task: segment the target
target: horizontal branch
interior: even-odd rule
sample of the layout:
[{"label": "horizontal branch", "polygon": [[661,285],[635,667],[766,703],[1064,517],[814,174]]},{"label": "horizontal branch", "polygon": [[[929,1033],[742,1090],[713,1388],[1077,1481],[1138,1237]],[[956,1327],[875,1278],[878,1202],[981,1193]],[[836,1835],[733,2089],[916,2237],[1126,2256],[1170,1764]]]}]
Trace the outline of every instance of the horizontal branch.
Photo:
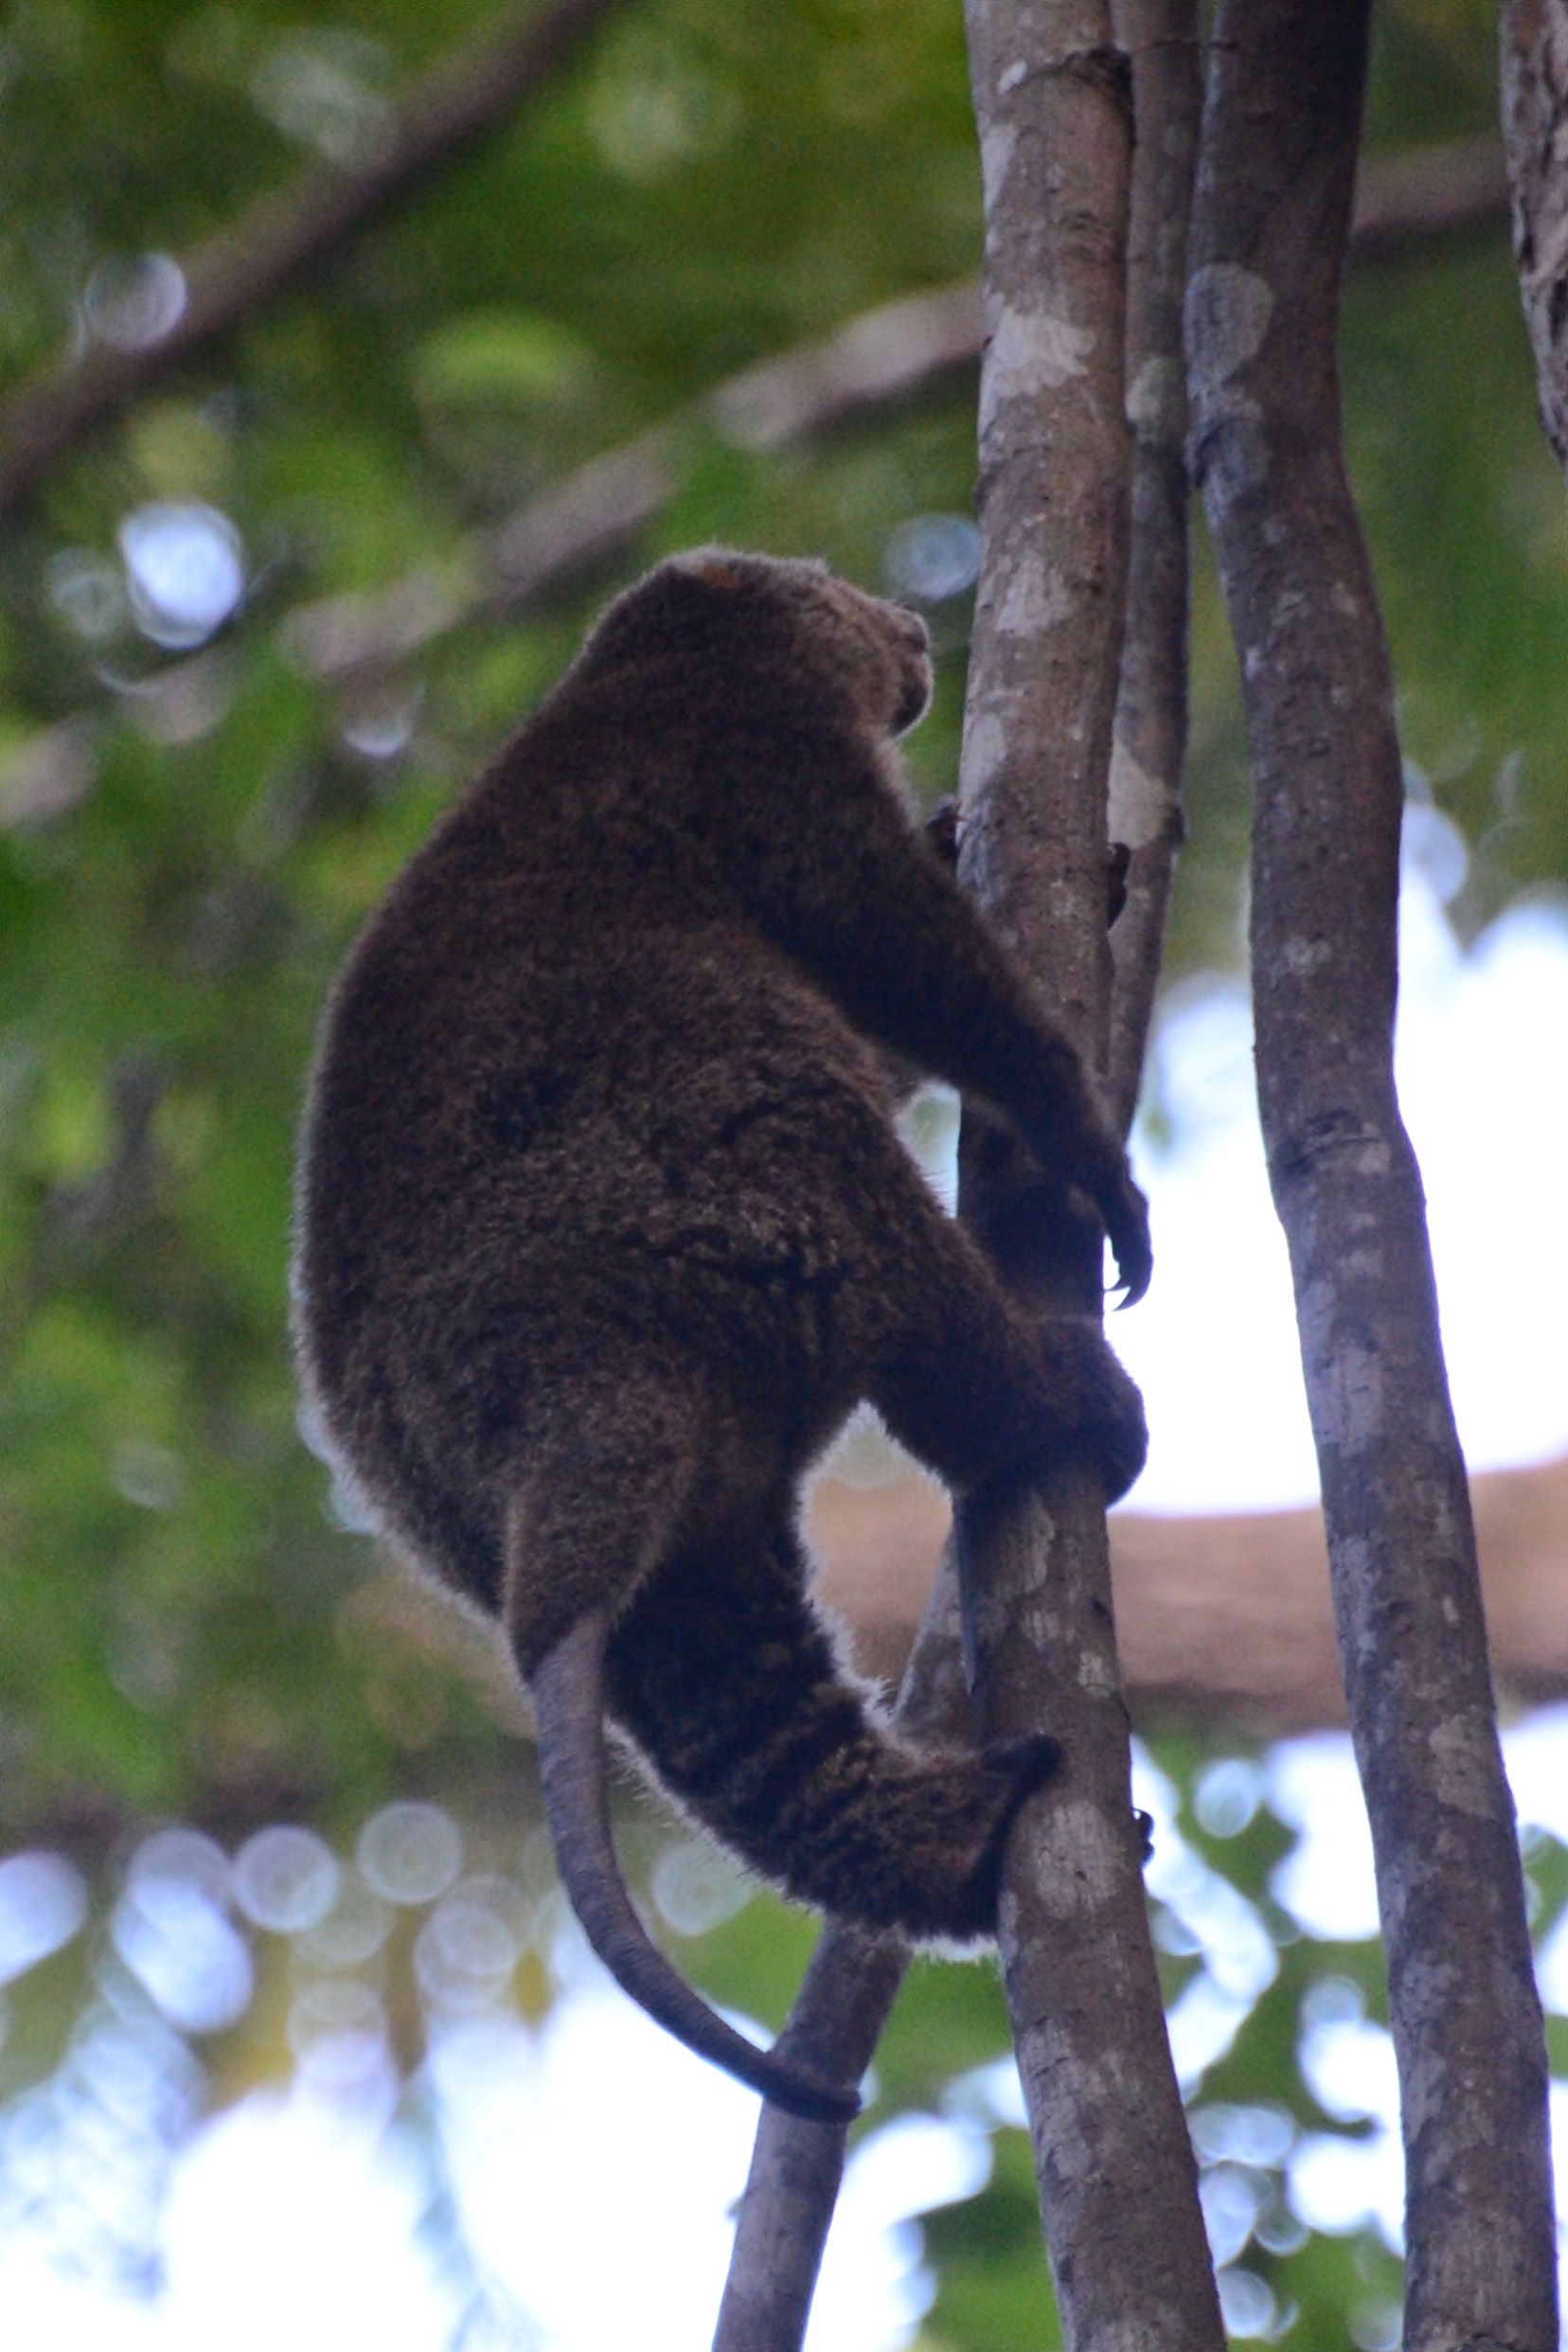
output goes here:
[{"label": "horizontal branch", "polygon": [[979,283],[966,279],[860,313],[841,329],[729,377],[673,417],[587,463],[521,506],[495,531],[475,536],[459,579],[421,573],[380,595],[335,597],[300,608],[287,624],[291,649],[305,667],[322,677],[343,677],[396,662],[485,605],[513,613],[561,589],[581,574],[620,555],[671,501],[682,484],[684,450],[696,438],[711,433],[732,447],[761,453],[903,406],[979,361]]},{"label": "horizontal branch", "polygon": [[[664,508],[679,487],[678,451],[692,429],[712,431],[733,446],[760,451],[809,438],[908,404],[979,364],[981,317],[978,280],[965,279],[863,312],[829,336],[801,345],[722,383],[686,412],[584,468],[520,508],[493,540],[488,599],[512,610],[564,584],[575,573],[612,559]],[[1358,187],[1351,260],[1370,264],[1387,261],[1439,234],[1507,218],[1507,181],[1500,142],[1490,135],[1424,148],[1365,165]],[[360,639],[359,660],[369,655],[369,632]]]},{"label": "horizontal branch", "polygon": [[[166,333],[133,349],[99,347],[40,367],[0,402],[0,519],[14,514],[93,430],[235,328],[312,278],[479,136],[508,120],[619,4],[619,0],[558,0],[435,64],[412,87],[378,151],[358,167],[311,166],[179,260],[184,307]],[[969,280],[870,310],[834,333],[743,371],[708,394],[694,413],[736,445],[759,449],[808,437],[865,413],[898,406],[979,357],[978,286]],[[490,543],[495,577],[485,593],[516,606],[630,540],[673,495],[677,419],[590,466],[522,509]],[[1356,250],[1360,258],[1386,258],[1433,235],[1506,214],[1508,187],[1500,145],[1488,137],[1434,146],[1369,165],[1359,192]],[[320,664],[326,670],[376,658],[366,650]],[[376,633],[365,624],[340,633],[364,649]]]},{"label": "horizontal branch", "polygon": [[1371,264],[1391,260],[1438,236],[1482,224],[1502,224],[1507,217],[1509,191],[1506,160],[1500,140],[1490,133],[1459,140],[1433,144],[1393,155],[1362,159],[1357,175],[1349,252],[1351,263]]},{"label": "horizontal branch", "polygon": [[[1112,1577],[1123,1672],[1135,1719],[1225,1728],[1264,1738],[1345,1723],[1345,1697],[1337,1665],[1322,1511],[1310,1508],[1169,1517],[1121,1509],[1110,1521]],[[1515,1701],[1537,1703],[1568,1697],[1568,1456],[1536,1466],[1479,1472],[1470,1485],[1493,1665],[1504,1691]],[[950,1506],[938,1487],[913,1471],[872,1488],[826,1478],[813,1490],[807,1525],[824,1565],[822,1590],[852,1627],[857,1658],[879,1677],[897,1679],[910,1646],[950,1523]]]},{"label": "horizontal branch", "polygon": [[460,157],[476,137],[506,123],[618,5],[618,0],[555,0],[439,61],[415,82],[373,154],[358,165],[337,168],[316,165],[258,200],[233,223],[200,245],[179,264],[186,294],[180,315],[164,335],[133,348],[102,347],[48,365],[23,382],[0,406],[0,517],[10,515],[33,493],[45,472],[94,428],[220,336],[309,279],[438,170]]},{"label": "horizontal branch", "polygon": [[[1272,1738],[1345,1723],[1345,1701],[1336,1665],[1322,1511],[1303,1509],[1172,1516],[1119,1510],[1110,1520],[1112,1576],[1120,1658],[1133,1720]],[[856,1663],[890,1685],[903,1675],[951,1526],[951,1506],[936,1485],[912,1470],[873,1488],[827,1477],[812,1489],[807,1533],[822,1565],[818,1591],[849,1627]],[[1568,1699],[1568,1454],[1542,1464],[1477,1473],[1470,1485],[1493,1665],[1505,1695],[1523,1703]],[[391,1564],[357,1587],[345,1605],[355,1646],[395,1669],[401,1658],[460,1675],[491,1718],[523,1738],[529,1726],[514,1680],[485,1633],[440,1596]],[[311,1807],[313,1793],[295,1782],[276,1791],[215,1785],[190,1800],[204,1826],[239,1837],[274,1810]],[[91,1857],[126,1826],[116,1808],[84,1799],[77,1809],[12,1821],[16,1833]],[[911,1737],[954,1737],[932,1717],[905,1720]]]}]

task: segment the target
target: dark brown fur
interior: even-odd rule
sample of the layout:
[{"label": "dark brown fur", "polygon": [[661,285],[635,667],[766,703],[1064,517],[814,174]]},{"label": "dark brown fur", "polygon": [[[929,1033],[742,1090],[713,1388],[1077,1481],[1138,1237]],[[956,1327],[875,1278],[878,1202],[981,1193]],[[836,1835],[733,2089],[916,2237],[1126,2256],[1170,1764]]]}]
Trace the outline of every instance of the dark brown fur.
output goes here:
[{"label": "dark brown fur", "polygon": [[[1136,1475],[1145,1442],[1138,1398],[1094,1326],[1025,1322],[967,1236],[940,1211],[894,1133],[884,1055],[943,1077],[1005,1112],[1055,1183],[1079,1185],[1099,1208],[1132,1295],[1149,1278],[1145,1211],[1070,1045],[1042,1016],[904,807],[890,740],[924,709],[930,676],[922,624],[811,565],[709,551],[664,564],[610,608],[561,685],[403,874],[358,943],[328,1010],[308,1118],[300,1186],[298,1329],[305,1377],[329,1437],[390,1536],[444,1582],[502,1621],[553,1742],[579,1757],[553,1776],[557,1843],[595,1844],[595,1791],[572,1813],[602,1739],[597,1688],[667,1789],[763,1875],[829,1911],[928,1935],[989,1932],[1006,1828],[1056,1754],[1043,1737],[1007,1757],[922,1759],[896,1743],[848,1678],[811,1603],[797,1521],[800,1479],[860,1399],[871,1398],[895,1434],[960,1493],[1029,1478],[1066,1455],[1096,1464],[1112,1497]],[[846,2107],[751,2051],[747,2077],[812,2112]],[[580,1909],[604,1857],[572,1855]],[[660,2013],[711,2055],[736,2060],[665,2005]]]}]

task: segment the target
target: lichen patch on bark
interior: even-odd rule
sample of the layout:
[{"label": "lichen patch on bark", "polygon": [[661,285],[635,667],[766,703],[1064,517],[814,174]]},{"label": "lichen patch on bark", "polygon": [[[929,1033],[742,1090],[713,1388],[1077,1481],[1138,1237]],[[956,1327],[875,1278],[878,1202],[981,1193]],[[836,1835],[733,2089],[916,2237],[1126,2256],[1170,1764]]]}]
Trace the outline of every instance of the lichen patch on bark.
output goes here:
[{"label": "lichen patch on bark", "polygon": [[982,386],[982,437],[1003,405],[1013,399],[1036,397],[1085,375],[1095,341],[1093,331],[1055,313],[1004,306],[991,331]]},{"label": "lichen patch on bark", "polygon": [[1108,830],[1110,839],[1135,850],[1157,838],[1163,830],[1175,793],[1165,780],[1142,768],[1119,738],[1114,743],[1108,795]]}]

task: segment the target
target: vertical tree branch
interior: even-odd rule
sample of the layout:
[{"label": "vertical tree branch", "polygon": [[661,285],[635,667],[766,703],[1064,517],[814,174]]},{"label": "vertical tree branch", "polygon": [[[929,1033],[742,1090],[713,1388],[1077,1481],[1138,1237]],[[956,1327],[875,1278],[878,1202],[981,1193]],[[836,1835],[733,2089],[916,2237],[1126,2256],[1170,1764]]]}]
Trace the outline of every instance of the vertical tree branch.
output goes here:
[{"label": "vertical tree branch", "polygon": [[1104,1060],[1110,957],[1103,918],[1104,809],[1099,788],[1107,768],[1123,624],[1129,525],[1129,455],[1123,374],[1131,93],[1102,0],[1019,9],[1000,0],[972,0],[966,13],[987,208],[978,490],[984,550],[971,651],[961,786],[962,871],[994,924],[1094,1062]]},{"label": "vertical tree branch", "polygon": [[[1131,121],[1127,69],[1097,0],[1030,6],[969,0],[967,17],[987,215],[980,425],[981,577],[971,666],[960,798],[961,871],[1089,1060],[1104,1066],[1111,971],[1103,896],[1107,778],[1122,639],[1128,540],[1130,452],[1124,407],[1125,270]],[[1063,2331],[1076,2352],[1137,2343],[1212,2347],[1223,2341],[1187,2135],[1168,2052],[1130,1805],[1128,1727],[1114,1648],[1102,1499],[1093,1479],[1066,1469],[1016,1504],[959,1514],[959,1559],[977,1727],[988,1743],[1045,1723],[1064,1741],[1065,1772],[1022,1815],[1005,1867],[999,1944]],[[1042,1311],[1100,1312],[1098,1234],[1064,1237],[1056,1219],[1020,1286]],[[961,1209],[984,1235],[1007,1220],[988,1149],[961,1161]]]},{"label": "vertical tree branch", "polygon": [[1131,62],[1135,125],[1128,261],[1127,412],[1132,434],[1132,547],[1110,781],[1109,835],[1131,850],[1125,906],[1111,935],[1114,968],[1107,1082],[1114,1111],[1124,1132],[1134,1112],[1162,956],[1169,893],[1184,831],[1181,786],[1186,734],[1189,487],[1185,451],[1187,419],[1183,323],[1189,223],[1202,106],[1197,0],[1119,0],[1118,30]]},{"label": "vertical tree branch", "polygon": [[1289,1240],[1330,1550],[1337,1627],[1354,1739],[1371,1817],[1403,2106],[1408,2210],[1407,2348],[1557,2344],[1555,2237],[1545,2126],[1546,2059],[1524,1919],[1513,1812],[1497,1745],[1468,1491],[1447,1392],[1418,1171],[1398,1111],[1392,1066],[1401,781],[1387,651],[1342,455],[1335,337],[1364,75],[1368,0],[1221,0],[1204,125],[1188,312],[1195,447],[1241,664],[1255,775],[1253,970],[1260,1107],[1275,1202]]},{"label": "vertical tree branch", "polygon": [[1524,312],[1535,359],[1541,413],[1551,445],[1568,472],[1568,9],[1563,0],[1506,0],[1502,11],[1502,113],[1507,165],[1512,187],[1514,244]]}]

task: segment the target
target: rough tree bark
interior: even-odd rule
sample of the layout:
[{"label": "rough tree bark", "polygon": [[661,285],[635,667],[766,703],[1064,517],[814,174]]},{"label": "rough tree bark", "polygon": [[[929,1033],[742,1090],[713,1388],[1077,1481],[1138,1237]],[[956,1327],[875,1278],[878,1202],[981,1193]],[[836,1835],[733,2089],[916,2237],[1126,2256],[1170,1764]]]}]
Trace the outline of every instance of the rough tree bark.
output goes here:
[{"label": "rough tree bark", "polygon": [[1259,1097],[1272,1186],[1290,1247],[1328,1538],[1342,1667],[1376,1852],[1407,2163],[1407,2348],[1557,2345],[1555,2233],[1547,2147],[1545,2052],[1525,1924],[1513,1811],[1497,1744],[1469,1497],[1447,1393],[1418,1170],[1399,1115],[1392,1068],[1401,773],[1381,623],[1343,459],[1334,337],[1362,104],[1369,0],[1221,0],[1204,123],[1188,304],[1194,444],[1240,661],[1256,783],[1252,950]]},{"label": "rough tree bark", "polygon": [[[987,207],[979,503],[983,544],[960,781],[960,872],[1092,1064],[1106,1065],[1111,964],[1101,895],[1110,753],[1123,637],[1131,455],[1125,411],[1125,279],[1131,117],[1130,77],[1105,5],[1087,0],[1027,8],[971,0],[966,14]],[[985,1742],[1045,1722],[1063,1739],[1067,1768],[1023,1813],[1005,1865],[998,1944],[1063,2334],[1078,2352],[1133,2343],[1213,2347],[1223,2335],[1196,2191],[1196,2173],[1168,2050],[1130,1810],[1128,1725],[1114,1648],[1103,1505],[1093,1478],[1065,1470],[1007,1509],[958,1515],[960,1575],[977,1732]],[[1101,1311],[1098,1234],[1075,1246],[1053,1220],[1050,1256],[1017,1261],[1019,1291],[1046,1311]],[[960,1156],[960,1208],[985,1235],[1003,1233],[1011,1212],[984,1137]]]}]

